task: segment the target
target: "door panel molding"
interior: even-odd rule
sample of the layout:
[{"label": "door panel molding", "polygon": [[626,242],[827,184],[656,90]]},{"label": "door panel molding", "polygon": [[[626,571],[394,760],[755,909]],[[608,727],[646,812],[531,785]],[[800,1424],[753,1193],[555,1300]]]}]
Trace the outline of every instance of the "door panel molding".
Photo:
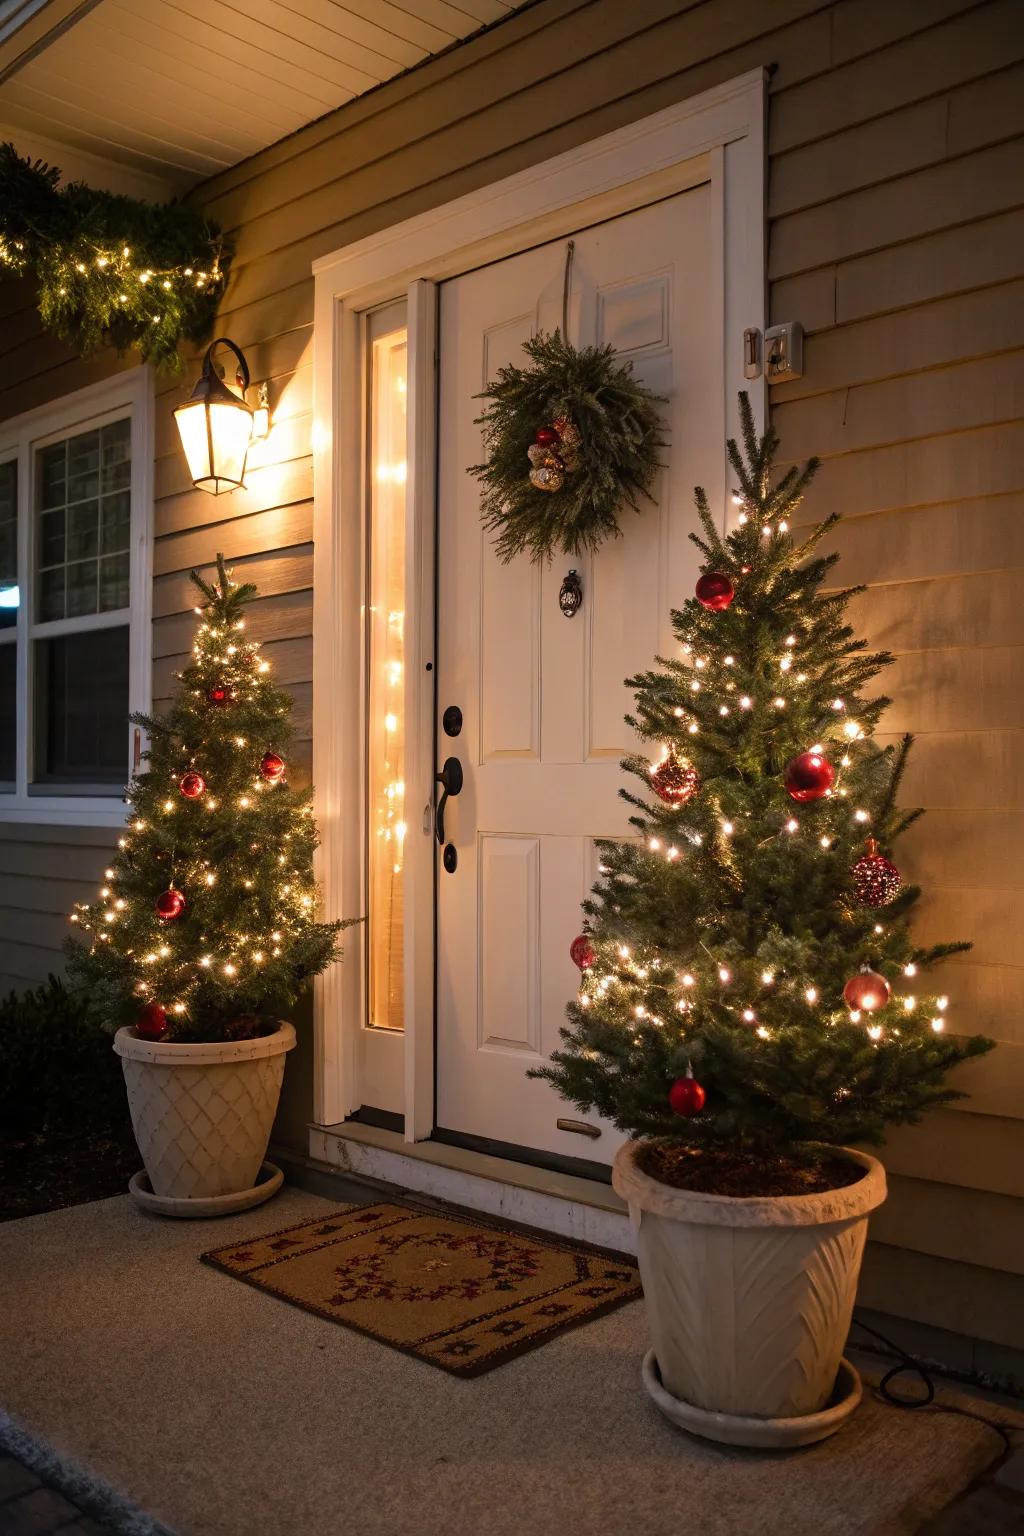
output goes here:
[{"label": "door panel molding", "polygon": [[[405,1061],[405,1138],[415,1141],[431,1134],[434,1113],[433,928],[434,851],[429,819],[435,756],[433,695],[434,621],[433,571],[436,482],[436,409],[437,283],[704,183],[711,184],[714,251],[709,309],[721,318],[721,342],[705,380],[725,436],[737,431],[736,393],[747,387],[759,426],[763,424],[767,396],[763,381],[743,380],[742,330],[765,324],[765,71],[760,68],[535,166],[370,236],[314,263],[314,591],[313,764],[317,811],[323,839],[317,862],[328,916],[361,916],[360,856],[364,808],[361,797],[360,670],[361,637],[359,536],[362,523],[362,314],[381,303],[407,296],[409,319],[408,474],[410,531],[407,599],[419,607],[407,625],[408,748],[407,945]],[[360,1106],[358,1031],[362,1024],[354,966],[333,968],[316,982],[314,1114],[319,1125],[335,1124]],[[727,508],[728,469],[723,453],[717,482],[706,486],[714,504]]]}]

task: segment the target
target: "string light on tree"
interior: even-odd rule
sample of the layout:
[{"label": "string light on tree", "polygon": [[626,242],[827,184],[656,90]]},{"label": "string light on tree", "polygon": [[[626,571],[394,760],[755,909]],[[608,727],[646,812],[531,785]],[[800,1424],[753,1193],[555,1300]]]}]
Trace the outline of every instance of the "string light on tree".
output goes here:
[{"label": "string light on tree", "polygon": [[[261,669],[257,642],[232,642],[243,622],[240,612],[256,589],[233,581],[219,558],[215,583],[193,574],[205,602],[191,657],[169,709],[159,717],[136,717],[148,736],[148,766],[128,787],[132,833],[123,837],[98,899],[74,912],[84,943],[72,947],[68,974],[88,991],[113,1025],[132,1024],[155,1039],[161,1010],[167,1039],[226,1039],[275,1028],[303,986],[336,956],[339,924],[318,922],[311,860],[317,839],[308,791],[295,791],[283,778],[291,701]],[[268,756],[282,767],[270,782],[256,770]],[[209,695],[217,689],[233,702],[230,712]],[[217,785],[218,795],[208,793],[207,777]]]},{"label": "string light on tree", "polygon": [[887,1125],[944,1099],[943,1075],[953,1063],[987,1049],[987,1042],[942,1029],[947,1013],[919,980],[913,1002],[892,998],[890,977],[924,971],[964,945],[913,946],[908,932],[913,891],[902,890],[885,924],[871,922],[853,901],[853,865],[868,827],[887,849],[913,816],[897,804],[909,744],[881,747],[873,737],[887,701],[872,691],[872,681],[890,657],[869,652],[851,635],[842,585],[829,575],[837,557],[820,551],[836,519],[788,532],[814,466],[773,471],[774,438],[758,438],[746,402],[742,403],[743,451],[729,444],[742,515],[724,536],[719,511],[697,492],[702,578],[726,574],[735,591],[731,605],[711,606],[715,591],[703,586],[671,613],[674,646],[628,681],[636,700],[627,721],[647,747],[624,760],[631,825],[626,838],[599,842],[599,879],[585,904],[586,936],[599,957],[618,957],[585,972],[568,1010],[568,1026],[549,1064],[535,1069],[583,1112],[598,1112],[635,1137],[687,1144],[697,1151],[722,1147],[755,1159],[808,1142],[875,1141]]}]

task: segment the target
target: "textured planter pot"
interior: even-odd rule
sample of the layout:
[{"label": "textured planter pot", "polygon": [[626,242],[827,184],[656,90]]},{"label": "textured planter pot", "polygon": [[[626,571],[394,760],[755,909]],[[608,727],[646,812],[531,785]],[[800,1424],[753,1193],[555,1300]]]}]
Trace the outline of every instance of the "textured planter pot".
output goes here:
[{"label": "textured planter pot", "polygon": [[181,1043],[141,1040],[133,1027],[118,1030],[113,1048],[121,1058],[134,1131],[153,1195],[171,1200],[208,1199],[252,1190],[263,1163],[282,1085],[285,1055],[297,1042],[292,1024],[283,1022],[273,1034],[248,1041]]},{"label": "textured planter pot", "polygon": [[[792,1421],[815,1415],[827,1426],[817,1438],[833,1432],[843,1420],[821,1414],[833,1397],[854,1303],[869,1213],[886,1199],[885,1172],[876,1158],[845,1148],[840,1153],[865,1168],[865,1176],[854,1185],[810,1196],[737,1198],[674,1189],[644,1174],[636,1163],[637,1143],[629,1143],[616,1154],[613,1187],[627,1202],[638,1233],[638,1255],[658,1377],[664,1393],[696,1414],[688,1426],[711,1438],[766,1445],[802,1443],[791,1432]],[[768,1425],[756,1441],[729,1433],[731,1420],[781,1421],[777,1440]],[[857,1399],[847,1392],[851,1412]]]}]

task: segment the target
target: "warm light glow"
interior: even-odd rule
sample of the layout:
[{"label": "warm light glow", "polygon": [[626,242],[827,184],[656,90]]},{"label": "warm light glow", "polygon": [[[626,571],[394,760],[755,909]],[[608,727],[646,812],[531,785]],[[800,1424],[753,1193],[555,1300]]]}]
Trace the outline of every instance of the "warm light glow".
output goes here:
[{"label": "warm light glow", "polygon": [[247,454],[252,434],[252,414],[242,401],[236,403],[191,401],[174,412],[190,474],[195,486],[218,494],[243,485]]},{"label": "warm light glow", "polygon": [[404,1024],[404,855],[406,834],[405,805],[404,645],[406,480],[406,334],[403,328],[376,339],[371,346],[369,392],[371,468],[369,494],[369,563],[367,605],[369,664],[368,753],[368,1022],[371,1027],[401,1029]]}]

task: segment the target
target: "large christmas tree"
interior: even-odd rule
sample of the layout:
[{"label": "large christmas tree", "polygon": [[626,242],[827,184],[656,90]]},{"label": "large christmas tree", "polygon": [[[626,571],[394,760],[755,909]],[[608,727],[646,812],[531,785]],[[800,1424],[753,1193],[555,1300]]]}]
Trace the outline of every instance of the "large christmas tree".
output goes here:
[{"label": "large christmas tree", "polygon": [[990,1040],[948,1034],[947,998],[932,991],[925,973],[967,943],[915,945],[908,922],[920,890],[904,883],[890,856],[895,842],[920,813],[896,805],[911,739],[881,748],[872,735],[889,701],[870,692],[871,682],[892,656],[868,651],[844,620],[852,590],[822,590],[838,555],[817,552],[836,515],[794,537],[789,523],[818,463],[773,478],[774,433],[758,438],[747,398],[740,396],[744,450],[727,445],[738,483],[736,528],[723,539],[700,487],[695,495],[704,537],[693,536],[706,561],[695,595],[671,616],[679,653],[627,682],[637,696],[633,725],[642,739],[659,745],[653,761],[634,755],[622,764],[641,787],[621,794],[635,809],[636,841],[601,842],[601,876],[585,906],[587,931],[572,947],[582,978],[560,1049],[539,1073],[583,1111],[597,1110],[630,1134],[763,1157],[793,1153],[803,1144],[878,1141],[885,1126],[960,1096],[943,1082],[950,1066],[990,1048]]},{"label": "large christmas tree", "polygon": [[131,814],[97,901],[78,905],[71,919],[88,935],[88,944],[69,943],[69,975],[109,1027],[134,1024],[147,1036],[216,1041],[254,1034],[282,1019],[304,985],[338,956],[337,934],[343,924],[319,922],[311,858],[318,841],[310,793],[288,784],[291,699],[272,682],[258,643],[246,637],[243,610],[257,593],[252,583],[234,584],[219,555],[216,585],[191,574],[204,601],[190,665],[181,672],[178,692],[165,715],[132,717],[149,733],[148,768],[126,792]]}]

